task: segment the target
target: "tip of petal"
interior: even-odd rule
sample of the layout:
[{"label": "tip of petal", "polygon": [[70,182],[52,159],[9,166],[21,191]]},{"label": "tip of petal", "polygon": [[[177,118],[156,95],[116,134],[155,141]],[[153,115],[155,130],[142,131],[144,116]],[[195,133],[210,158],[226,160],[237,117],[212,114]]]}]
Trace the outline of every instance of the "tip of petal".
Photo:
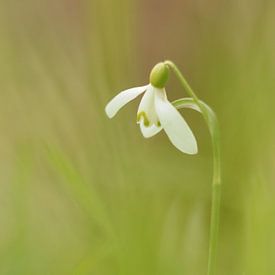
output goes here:
[{"label": "tip of petal", "polygon": [[108,117],[108,118],[112,118],[116,115],[115,114],[111,109],[110,111],[109,104],[107,104],[107,106],[105,108],[105,112]]},{"label": "tip of petal", "polygon": [[149,126],[144,125],[143,121],[141,121],[140,125],[140,129],[142,134],[144,138],[150,138],[159,133],[162,129],[162,128],[163,127],[159,126],[154,125],[154,124],[148,127]]},{"label": "tip of petal", "polygon": [[196,155],[198,152],[197,142],[194,140],[192,140],[194,141],[188,144],[186,144],[186,142],[181,144],[173,142],[174,141],[169,138],[171,142],[180,152],[191,155]]},{"label": "tip of petal", "polygon": [[194,148],[188,148],[188,150],[185,149],[184,151],[180,150],[183,152],[190,155],[194,155],[198,153],[198,149],[197,146],[192,147]]}]

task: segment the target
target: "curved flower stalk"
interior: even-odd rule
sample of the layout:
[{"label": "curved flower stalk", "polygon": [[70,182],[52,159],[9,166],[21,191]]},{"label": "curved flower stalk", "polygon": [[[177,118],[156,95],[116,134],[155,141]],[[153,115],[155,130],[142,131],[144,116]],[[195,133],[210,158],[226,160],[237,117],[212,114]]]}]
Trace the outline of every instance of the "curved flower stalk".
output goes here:
[{"label": "curved flower stalk", "polygon": [[209,249],[208,266],[207,275],[214,275],[217,255],[217,251],[219,231],[220,208],[221,196],[221,173],[220,140],[220,136],[219,129],[218,120],[214,111],[205,103],[199,99],[186,80],[177,67],[173,62],[169,61],[165,61],[165,64],[171,68],[175,74],[182,86],[191,98],[187,99],[180,99],[173,102],[178,109],[186,107],[189,107],[198,111],[200,111],[208,127],[210,134],[212,143],[213,157],[213,167],[212,190],[212,204],[211,213],[210,228]]},{"label": "curved flower stalk", "polygon": [[157,78],[159,73],[164,74],[165,79],[167,80],[168,72],[167,66],[160,62],[152,71],[150,79],[150,84],[143,86],[129,89],[121,92],[108,103],[105,109],[107,115],[110,118],[114,117],[119,110],[126,104],[140,95],[144,93],[139,105],[137,115],[137,122],[140,126],[140,130],[145,138],[149,138],[157,134],[163,129],[174,146],[181,151],[188,154],[197,154],[197,142],[190,128],[184,119],[174,106],[169,101],[164,87],[164,83]]},{"label": "curved flower stalk", "polygon": [[[212,142],[213,154],[213,170],[212,193],[212,203],[210,227],[209,254],[207,275],[214,275],[217,251],[219,224],[219,218],[221,191],[220,146],[220,142],[218,121],[216,116],[212,109],[205,103],[199,99],[174,63],[170,61],[166,61],[156,65],[153,69],[150,75],[150,84],[126,90],[120,93],[111,100],[106,106],[105,111],[109,118],[114,117],[119,110],[126,104],[140,95],[144,93],[138,108],[137,117],[137,121],[140,126],[141,131],[144,137],[147,138],[154,136],[163,129],[174,146],[181,151],[188,154],[197,154],[197,142],[191,130],[186,122],[177,109],[186,108],[191,108],[201,113],[209,129]],[[169,68],[173,71],[190,98],[182,98],[170,103],[167,98],[165,87],[169,74]]]}]

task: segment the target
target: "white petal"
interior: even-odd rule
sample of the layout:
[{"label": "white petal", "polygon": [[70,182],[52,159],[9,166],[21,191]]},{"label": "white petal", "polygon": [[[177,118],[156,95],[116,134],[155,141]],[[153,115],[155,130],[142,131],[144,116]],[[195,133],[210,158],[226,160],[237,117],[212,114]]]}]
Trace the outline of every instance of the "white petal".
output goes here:
[{"label": "white petal", "polygon": [[155,110],[155,106],[154,101],[155,95],[154,88],[149,84],[147,89],[140,102],[138,110],[138,119],[140,114],[144,114],[145,116],[145,118],[143,119],[140,119],[140,123],[143,123],[144,125],[145,120],[143,120],[146,118],[148,124],[150,124],[146,126],[150,126],[153,124],[157,125],[159,121]]},{"label": "white petal", "polygon": [[142,123],[140,123],[140,128],[142,133],[145,138],[149,138],[155,135],[160,132],[163,128],[160,126],[158,126],[154,125],[154,124],[148,127],[144,126],[144,124]]},{"label": "white petal", "polygon": [[106,105],[105,110],[106,113],[109,118],[111,118],[115,116],[116,114],[122,107],[145,91],[148,86],[148,85],[145,86],[132,88],[127,90],[123,91],[117,95]]},{"label": "white petal", "polygon": [[167,99],[164,90],[157,89],[155,95],[155,107],[161,124],[173,145],[178,149],[183,152],[189,154],[197,154],[197,143],[195,138],[191,130],[186,122],[181,115],[171,103]]}]

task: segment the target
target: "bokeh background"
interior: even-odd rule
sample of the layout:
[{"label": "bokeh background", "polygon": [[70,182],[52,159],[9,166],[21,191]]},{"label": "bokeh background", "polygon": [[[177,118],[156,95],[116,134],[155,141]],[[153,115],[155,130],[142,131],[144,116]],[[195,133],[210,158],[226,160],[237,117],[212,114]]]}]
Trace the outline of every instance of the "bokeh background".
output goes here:
[{"label": "bokeh background", "polygon": [[[174,149],[163,132],[150,140],[143,139],[135,122],[138,100],[128,105],[111,121],[104,115],[104,106],[119,90],[148,83],[149,70],[158,62],[169,58],[177,64],[200,97],[214,108],[219,118],[222,136],[223,189],[217,275],[275,275],[275,148],[274,144],[275,64],[275,2],[271,0],[208,0],[161,1],[153,0],[23,0],[0,0],[0,245],[0,274],[15,275],[58,275],[81,274],[104,275],[195,275],[206,274],[208,246],[212,161],[210,137],[200,114],[185,110],[184,115],[198,139],[199,154],[195,156],[185,155]],[[169,99],[176,99],[185,95],[173,75],[167,87]]]}]

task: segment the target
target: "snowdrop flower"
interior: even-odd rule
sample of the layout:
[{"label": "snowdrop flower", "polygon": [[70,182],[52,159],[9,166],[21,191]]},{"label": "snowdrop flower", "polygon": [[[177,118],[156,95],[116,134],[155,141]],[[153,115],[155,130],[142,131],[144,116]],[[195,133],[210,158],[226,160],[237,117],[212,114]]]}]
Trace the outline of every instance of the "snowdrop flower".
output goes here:
[{"label": "snowdrop flower", "polygon": [[132,88],[121,92],[112,99],[107,105],[105,109],[106,114],[110,118],[114,117],[119,110],[125,105],[143,93],[144,93],[138,108],[137,117],[137,122],[140,126],[140,130],[145,138],[149,138],[157,134],[163,129],[166,133],[169,139],[174,146],[181,151],[188,154],[197,154],[197,142],[191,130],[185,120],[174,106],[168,101],[165,89],[165,85],[168,79],[169,73],[169,69],[165,63],[159,63],[152,69],[150,76],[150,84],[144,86]]}]

